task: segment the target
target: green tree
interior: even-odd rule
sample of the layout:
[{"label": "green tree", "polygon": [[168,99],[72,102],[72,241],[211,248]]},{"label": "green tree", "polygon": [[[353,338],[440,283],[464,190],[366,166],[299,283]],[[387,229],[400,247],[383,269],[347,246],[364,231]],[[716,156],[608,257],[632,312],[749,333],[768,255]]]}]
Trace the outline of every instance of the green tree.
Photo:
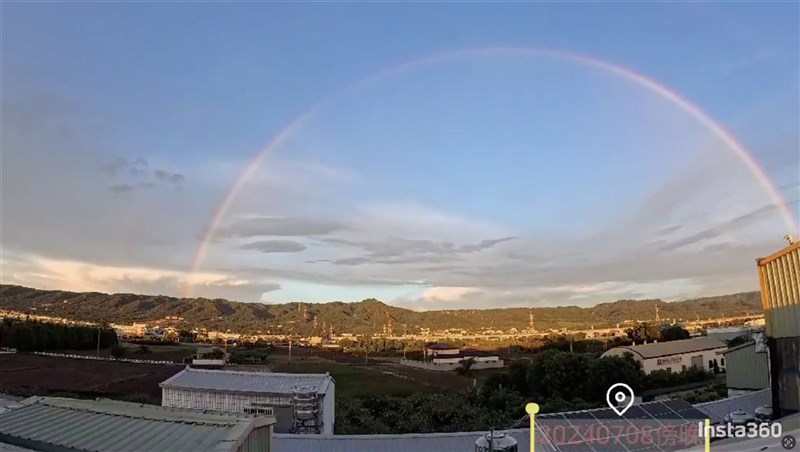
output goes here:
[{"label": "green tree", "polygon": [[591,402],[601,402],[605,401],[606,393],[609,387],[617,383],[624,383],[630,386],[636,394],[642,390],[642,380],[644,377],[644,373],[640,364],[631,355],[627,354],[624,356],[601,357],[590,361],[587,374],[587,386],[584,400]]},{"label": "green tree", "polygon": [[666,328],[661,332],[661,341],[669,341],[689,339],[690,335],[689,331],[677,325],[673,325]]},{"label": "green tree", "polygon": [[644,322],[646,323],[641,323],[634,327],[626,330],[626,334],[636,343],[642,343],[646,341],[650,342],[657,340],[661,337],[660,327]]}]

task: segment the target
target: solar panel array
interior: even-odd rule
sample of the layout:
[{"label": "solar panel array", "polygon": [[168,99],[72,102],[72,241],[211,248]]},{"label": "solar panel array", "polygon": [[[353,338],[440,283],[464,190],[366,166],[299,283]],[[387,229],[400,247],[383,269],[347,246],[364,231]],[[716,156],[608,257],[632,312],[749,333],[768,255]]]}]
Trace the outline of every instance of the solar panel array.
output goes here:
[{"label": "solar panel array", "polygon": [[621,417],[610,409],[602,409],[563,413],[536,415],[537,433],[544,436],[538,443],[545,442],[557,452],[673,451],[700,444],[703,440],[699,436],[698,423],[705,420],[707,416],[685,401],[680,399],[672,399],[631,406]]}]

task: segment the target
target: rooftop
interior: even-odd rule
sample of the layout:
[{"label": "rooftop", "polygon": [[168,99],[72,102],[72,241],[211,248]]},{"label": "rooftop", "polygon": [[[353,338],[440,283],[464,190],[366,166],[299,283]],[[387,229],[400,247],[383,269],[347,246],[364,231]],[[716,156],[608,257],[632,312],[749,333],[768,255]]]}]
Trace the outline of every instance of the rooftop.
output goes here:
[{"label": "rooftop", "polygon": [[710,350],[727,347],[725,343],[717,339],[708,337],[699,337],[697,338],[689,339],[638,345],[616,347],[616,349],[626,349],[641,356],[645,359]]},{"label": "rooftop", "polygon": [[296,386],[309,386],[313,388],[319,393],[325,393],[333,380],[329,374],[311,374],[277,373],[219,370],[196,369],[188,367],[160,384],[161,387],[184,389],[200,389],[216,391],[248,393],[291,394]]},{"label": "rooftop", "polygon": [[432,350],[456,350],[460,348],[452,345],[443,343],[435,343],[426,347],[427,349]]},{"label": "rooftop", "polygon": [[64,449],[90,451],[110,451],[119,452],[151,450],[234,452],[254,428],[274,423],[274,418],[243,415],[218,414],[107,400],[86,400],[50,397],[31,397],[21,402],[20,406],[0,414],[0,441],[19,447],[46,450]]}]

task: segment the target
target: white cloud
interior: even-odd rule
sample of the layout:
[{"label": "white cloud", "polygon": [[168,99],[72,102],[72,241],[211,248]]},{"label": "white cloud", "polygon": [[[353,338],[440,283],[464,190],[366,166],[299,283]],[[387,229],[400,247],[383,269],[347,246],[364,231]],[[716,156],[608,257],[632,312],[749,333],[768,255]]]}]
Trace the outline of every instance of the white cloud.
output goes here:
[{"label": "white cloud", "polygon": [[428,300],[449,301],[459,301],[470,295],[474,295],[482,293],[481,289],[473,287],[432,287],[425,290],[422,294],[421,298]]}]

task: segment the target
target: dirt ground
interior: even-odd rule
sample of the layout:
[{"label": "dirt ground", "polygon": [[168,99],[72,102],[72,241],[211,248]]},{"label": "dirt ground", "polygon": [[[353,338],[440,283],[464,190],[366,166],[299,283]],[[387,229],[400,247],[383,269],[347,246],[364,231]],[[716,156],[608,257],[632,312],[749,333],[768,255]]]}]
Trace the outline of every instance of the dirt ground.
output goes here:
[{"label": "dirt ground", "polygon": [[160,383],[183,369],[183,365],[162,365],[140,364],[51,357],[23,354],[0,354],[0,391],[18,395],[42,395],[68,393],[84,396],[123,398],[160,404]]}]

